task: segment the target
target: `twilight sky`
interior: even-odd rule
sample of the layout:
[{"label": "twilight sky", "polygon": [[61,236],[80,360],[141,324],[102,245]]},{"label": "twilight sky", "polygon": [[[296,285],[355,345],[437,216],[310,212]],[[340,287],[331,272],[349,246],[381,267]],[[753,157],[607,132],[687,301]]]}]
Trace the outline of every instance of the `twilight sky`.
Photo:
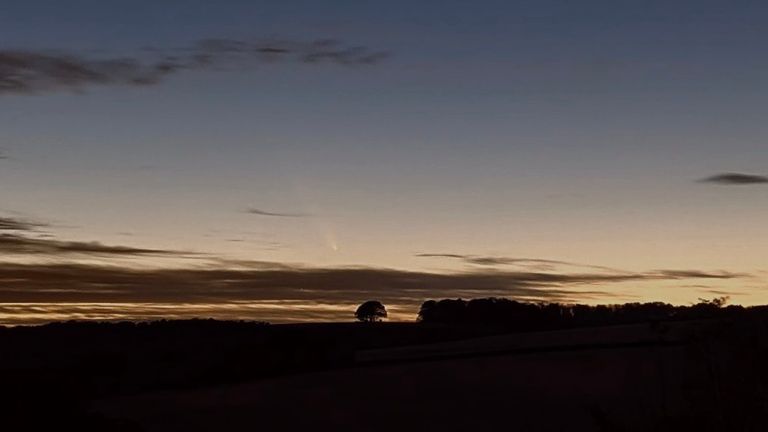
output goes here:
[{"label": "twilight sky", "polygon": [[768,303],[768,226],[768,124],[763,113],[768,99],[768,7],[761,1],[346,1],[83,1],[4,0],[0,5],[0,324],[32,323],[65,318],[139,318],[205,316],[295,321],[350,318],[354,305],[373,297],[385,301],[395,319],[412,319],[418,304],[426,298],[504,296],[521,299],[602,303],[658,300],[682,304],[726,294],[740,304]]}]

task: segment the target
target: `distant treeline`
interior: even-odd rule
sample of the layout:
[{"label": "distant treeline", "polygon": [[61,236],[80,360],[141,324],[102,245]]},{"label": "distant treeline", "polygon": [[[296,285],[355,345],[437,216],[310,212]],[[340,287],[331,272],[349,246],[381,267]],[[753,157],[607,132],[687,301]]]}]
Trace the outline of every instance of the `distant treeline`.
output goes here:
[{"label": "distant treeline", "polygon": [[630,303],[614,305],[595,305],[523,302],[502,298],[486,298],[467,300],[458,299],[430,300],[423,303],[418,314],[419,321],[426,323],[457,324],[479,324],[500,325],[522,329],[539,329],[624,324],[653,321],[700,319],[742,315],[747,311],[755,311],[766,307],[745,308],[737,305],[725,306],[728,298],[723,297],[710,300],[702,300],[696,304],[688,306],[676,306],[661,302],[639,303]]}]

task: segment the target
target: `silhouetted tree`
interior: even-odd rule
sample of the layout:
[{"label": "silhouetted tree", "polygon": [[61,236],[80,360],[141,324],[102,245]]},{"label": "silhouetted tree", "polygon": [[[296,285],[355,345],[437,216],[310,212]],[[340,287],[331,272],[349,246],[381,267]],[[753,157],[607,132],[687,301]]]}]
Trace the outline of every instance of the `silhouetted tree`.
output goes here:
[{"label": "silhouetted tree", "polygon": [[380,302],[375,300],[371,300],[365,302],[358,307],[355,313],[357,319],[362,322],[375,322],[387,317],[387,312],[385,306]]},{"label": "silhouetted tree", "polygon": [[434,300],[427,300],[422,304],[418,313],[418,320],[425,322],[437,322],[435,315],[437,311],[437,302]]},{"label": "silhouetted tree", "polygon": [[618,304],[614,305],[598,305],[521,302],[504,298],[481,298],[467,301],[460,299],[428,300],[423,303],[418,315],[419,322],[430,323],[472,325],[488,325],[501,326],[517,330],[536,329],[551,329],[590,326],[614,325],[647,322],[655,323],[668,320],[693,319],[733,316],[743,312],[744,308],[739,306],[725,306],[728,298],[722,297],[711,300],[700,299],[699,303],[689,306],[675,306],[660,302]]},{"label": "silhouetted tree", "polygon": [[729,296],[722,296],[709,300],[703,299],[699,299],[701,303],[709,304],[715,307],[716,308],[721,308],[727,304],[730,298]]},{"label": "silhouetted tree", "polygon": [[436,318],[437,322],[450,323],[457,323],[465,321],[466,317],[467,302],[461,299],[444,299],[437,302],[436,307]]}]

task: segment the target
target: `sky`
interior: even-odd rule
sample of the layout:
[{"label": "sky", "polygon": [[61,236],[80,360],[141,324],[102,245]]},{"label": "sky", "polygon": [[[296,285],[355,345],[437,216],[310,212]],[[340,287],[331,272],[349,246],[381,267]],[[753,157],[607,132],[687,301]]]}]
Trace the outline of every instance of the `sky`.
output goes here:
[{"label": "sky", "polygon": [[768,303],[768,227],[768,126],[762,113],[768,100],[767,7],[760,1],[360,1],[84,1],[4,0],[0,6],[0,324],[39,323],[57,319],[239,318],[279,322],[350,319],[355,305],[372,298],[383,300],[394,320],[411,320],[424,299],[499,296],[523,300],[598,303],[658,300],[682,305],[723,295],[742,305]]}]

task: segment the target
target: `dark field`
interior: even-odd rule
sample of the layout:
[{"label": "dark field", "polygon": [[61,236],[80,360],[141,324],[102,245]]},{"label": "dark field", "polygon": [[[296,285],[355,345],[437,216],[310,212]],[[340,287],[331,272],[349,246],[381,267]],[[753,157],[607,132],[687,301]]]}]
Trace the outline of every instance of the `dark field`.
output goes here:
[{"label": "dark field", "polygon": [[205,321],[163,322],[148,324],[61,324],[42,327],[6,329],[1,332],[5,406],[16,430],[75,427],[79,430],[174,431],[263,430],[491,430],[499,427],[515,430],[637,431],[654,430],[765,430],[768,405],[765,367],[768,356],[765,315],[756,313],[739,317],[513,333],[501,328],[418,324],[364,324],[270,325]]}]

